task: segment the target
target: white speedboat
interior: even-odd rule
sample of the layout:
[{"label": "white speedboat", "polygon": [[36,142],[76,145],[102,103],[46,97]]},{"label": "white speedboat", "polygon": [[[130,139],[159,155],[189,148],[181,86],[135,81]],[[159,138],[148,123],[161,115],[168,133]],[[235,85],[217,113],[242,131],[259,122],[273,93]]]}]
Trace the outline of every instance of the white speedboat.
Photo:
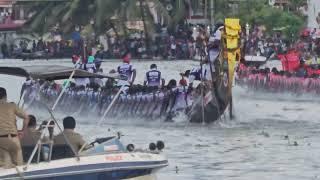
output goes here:
[{"label": "white speedboat", "polygon": [[[55,148],[53,145],[53,151],[52,158],[56,160],[36,163],[32,163],[27,166],[21,166],[10,169],[0,169],[0,179],[4,180],[23,179],[55,180],[95,180],[118,179],[126,179],[149,175],[154,173],[159,169],[167,166],[168,164],[166,157],[155,151],[154,152],[148,151],[133,151],[131,152],[127,151],[116,137],[108,141],[99,145],[88,152],[89,153],[84,152],[84,154],[77,157],[62,157],[55,159]],[[64,148],[58,147],[58,151]]]},{"label": "white speedboat", "polygon": [[[168,162],[167,157],[160,152],[164,147],[163,142],[151,143],[148,150],[135,150],[133,145],[124,146],[120,141],[120,136],[116,137],[100,138],[89,144],[91,147],[84,151],[76,152],[69,146],[68,140],[65,136],[66,145],[54,145],[51,140],[49,144],[44,144],[39,140],[37,145],[33,147],[22,147],[24,154],[24,159],[29,161],[24,165],[9,169],[0,169],[0,180],[27,179],[54,180],[94,180],[117,179],[126,179],[150,175],[159,169],[167,166]],[[60,66],[35,66],[29,67],[0,67],[0,74],[12,75],[36,79],[49,80],[78,78],[97,77],[115,78],[108,75],[99,75],[81,70]],[[52,112],[53,108],[47,110],[51,116],[49,121],[44,126],[46,129],[51,128],[50,121],[54,121],[59,130],[61,129]],[[45,135],[43,130],[40,140]]]}]

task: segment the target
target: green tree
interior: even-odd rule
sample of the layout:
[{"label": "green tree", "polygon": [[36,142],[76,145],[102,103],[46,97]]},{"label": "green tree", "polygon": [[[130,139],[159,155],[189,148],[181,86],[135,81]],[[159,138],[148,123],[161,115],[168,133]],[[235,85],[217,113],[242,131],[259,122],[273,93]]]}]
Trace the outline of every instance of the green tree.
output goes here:
[{"label": "green tree", "polygon": [[[292,35],[297,36],[299,31],[304,25],[304,18],[300,16],[294,12],[290,12],[285,10],[278,9],[268,5],[268,1],[264,0],[251,0],[239,1],[238,8],[238,12],[234,13],[230,11],[229,1],[225,0],[216,0],[216,19],[221,21],[225,18],[229,17],[233,17],[240,18],[241,22],[243,26],[247,23],[251,25],[263,25],[266,27],[267,33],[272,33],[274,29],[278,29],[281,28],[286,36],[291,38]],[[292,0],[291,4],[298,3],[297,7],[300,7],[300,3],[304,0]]]},{"label": "green tree", "polygon": [[[64,32],[70,32],[75,25],[80,25],[85,26],[89,24],[91,18],[95,20],[94,29],[100,33],[111,27],[114,19],[122,23],[122,29],[124,29],[126,21],[140,20],[145,19],[144,25],[152,31],[154,28],[154,23],[152,15],[150,11],[151,7],[155,9],[158,15],[162,17],[167,25],[176,23],[185,18],[185,7],[175,9],[170,16],[166,8],[165,4],[163,4],[161,0],[74,0],[72,1],[60,1],[54,2],[40,1],[33,3],[32,8],[35,14],[27,23],[27,28],[26,29],[32,32],[37,32],[41,34],[46,32],[58,23]],[[183,4],[184,0],[176,0],[176,4]],[[141,8],[139,5],[140,1],[144,4]]]},{"label": "green tree", "polygon": [[307,0],[290,0],[290,5],[291,9],[295,12],[298,12],[300,7],[306,4],[307,2]]}]

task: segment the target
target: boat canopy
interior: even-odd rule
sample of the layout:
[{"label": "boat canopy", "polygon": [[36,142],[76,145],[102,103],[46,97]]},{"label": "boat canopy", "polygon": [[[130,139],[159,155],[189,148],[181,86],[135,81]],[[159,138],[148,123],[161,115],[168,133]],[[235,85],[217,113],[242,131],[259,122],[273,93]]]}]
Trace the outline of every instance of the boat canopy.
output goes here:
[{"label": "boat canopy", "polygon": [[29,77],[33,79],[52,80],[57,80],[68,79],[74,70],[75,72],[73,78],[106,78],[119,79],[119,76],[116,74],[101,74],[91,73],[87,71],[79,69],[74,69],[73,67],[69,67],[56,65],[39,65],[35,66],[25,66],[21,67],[13,66],[0,66],[0,74],[3,74],[16,76],[23,77]]}]

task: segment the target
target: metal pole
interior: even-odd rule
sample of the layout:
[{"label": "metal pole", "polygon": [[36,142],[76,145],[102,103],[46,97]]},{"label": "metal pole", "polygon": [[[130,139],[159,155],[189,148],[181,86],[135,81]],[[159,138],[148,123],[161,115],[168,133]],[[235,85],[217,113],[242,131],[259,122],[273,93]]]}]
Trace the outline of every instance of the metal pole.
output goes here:
[{"label": "metal pole", "polygon": [[74,69],[70,76],[68,80],[67,81],[67,85],[65,86],[63,86],[63,88],[54,104],[52,108],[50,109],[53,111],[54,111],[57,105],[65,91],[67,87],[67,86],[73,77],[75,73],[75,71]]},{"label": "metal pole", "polygon": [[205,73],[204,75],[203,70],[202,55],[201,57],[201,61],[200,59],[201,67],[201,102],[202,118],[202,123],[204,126],[205,122],[204,107],[204,84],[203,80]]},{"label": "metal pole", "polygon": [[210,18],[211,22],[210,22],[212,26],[214,23],[214,0],[211,0],[210,3]]},{"label": "metal pole", "polygon": [[100,119],[97,125],[98,126],[100,126],[103,121],[105,118],[107,114],[111,109],[114,104],[120,95],[123,90],[125,86],[124,84],[117,93],[110,104],[107,108],[103,115]]},{"label": "metal pole", "polygon": [[24,89],[22,94],[19,100],[17,105],[18,105],[19,108],[20,106],[21,100],[25,97],[26,91],[25,89]]},{"label": "metal pole", "polygon": [[75,73],[77,64],[80,62],[80,58],[76,63],[74,69],[71,74],[67,81],[66,86],[63,86],[63,88],[54,104],[52,108],[50,109],[53,111],[54,111],[57,105],[60,100],[66,89],[68,84],[69,84]]},{"label": "metal pole", "polygon": [[[44,134],[44,130],[43,129],[39,139],[38,140],[38,141],[36,145],[31,154],[30,158],[29,158],[27,163],[25,167],[24,166],[24,170],[27,170],[29,165],[30,165],[32,160],[35,155],[35,154],[38,149],[40,144],[41,144],[41,140],[43,139],[45,132]],[[49,125],[50,121],[48,121],[45,127],[47,128]]]},{"label": "metal pole", "polygon": [[204,17],[206,20],[207,22],[208,20],[208,0],[204,0]]},{"label": "metal pole", "polygon": [[[52,113],[60,100],[65,91],[67,87],[68,86],[63,86],[63,89],[59,95],[59,96],[55,102],[52,108],[50,110],[48,107],[48,110],[51,116],[55,122],[55,123],[59,129],[62,133],[68,145],[70,145],[69,141],[68,140],[63,132],[62,128],[59,126]],[[27,164],[24,169],[24,170],[28,170],[27,169],[31,162],[35,154],[39,147],[38,145],[41,144],[41,140],[42,140],[45,134],[43,130],[37,143],[37,144],[33,150],[33,151],[29,159],[28,160]],[[71,80],[75,73],[76,67],[76,65],[67,82],[67,85]],[[78,155],[74,150],[72,146],[70,146],[72,150],[78,158]],[[45,127],[46,130],[49,126],[50,122],[49,120]],[[79,63],[80,59],[79,59],[76,64],[77,65]],[[46,105],[43,106],[47,107]]]}]

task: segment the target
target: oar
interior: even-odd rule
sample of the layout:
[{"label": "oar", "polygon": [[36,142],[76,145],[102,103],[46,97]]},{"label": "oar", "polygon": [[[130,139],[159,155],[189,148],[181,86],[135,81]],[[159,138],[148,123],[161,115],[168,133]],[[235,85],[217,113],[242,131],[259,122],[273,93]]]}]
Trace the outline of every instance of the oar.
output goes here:
[{"label": "oar", "polygon": [[[63,86],[63,88],[55,102],[52,108],[50,109],[53,111],[54,111],[62,96],[66,90],[67,88],[67,86]],[[68,80],[67,81],[68,83],[67,84],[70,82],[74,75],[76,70],[76,67],[72,72]]]},{"label": "oar", "polygon": [[233,114],[233,99],[232,92],[229,100],[229,116],[232,121],[234,117]]},{"label": "oar", "polygon": [[[201,57],[200,65],[201,67],[201,106],[202,120],[202,124],[205,125],[205,117],[204,102],[204,83],[203,79],[205,75],[205,72],[202,76],[203,70],[202,55]],[[209,62],[210,64],[211,67],[211,62]]]},{"label": "oar", "polygon": [[125,85],[123,85],[119,90],[108,107],[101,118],[97,124],[97,125],[99,128],[101,124],[112,107],[114,103],[115,103],[119,96],[120,96],[121,92],[123,92]]}]

